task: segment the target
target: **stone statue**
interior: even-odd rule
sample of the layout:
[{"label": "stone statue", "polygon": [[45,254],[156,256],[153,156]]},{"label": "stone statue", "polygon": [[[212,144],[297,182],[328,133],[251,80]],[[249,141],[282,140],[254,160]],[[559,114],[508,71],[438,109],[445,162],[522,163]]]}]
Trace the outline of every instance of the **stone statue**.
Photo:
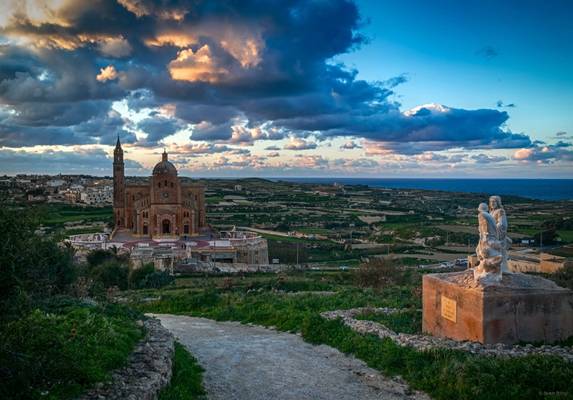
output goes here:
[{"label": "stone statue", "polygon": [[496,225],[497,237],[500,242],[502,258],[501,267],[501,271],[504,273],[510,273],[507,263],[507,251],[513,241],[507,236],[507,230],[508,226],[506,214],[501,202],[500,196],[490,196],[489,201],[489,210],[495,221]]},{"label": "stone statue", "polygon": [[487,204],[481,203],[478,208],[479,242],[476,251],[480,263],[474,268],[474,279],[478,282],[484,284],[499,282],[502,276],[501,264],[502,262],[502,246],[498,238],[498,231],[495,219],[489,212]]}]

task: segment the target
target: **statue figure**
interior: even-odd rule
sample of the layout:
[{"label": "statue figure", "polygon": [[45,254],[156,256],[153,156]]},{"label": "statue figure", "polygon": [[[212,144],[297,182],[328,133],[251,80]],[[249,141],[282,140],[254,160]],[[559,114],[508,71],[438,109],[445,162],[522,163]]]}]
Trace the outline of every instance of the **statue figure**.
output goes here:
[{"label": "statue figure", "polygon": [[489,212],[487,204],[481,202],[478,209],[479,242],[476,251],[480,263],[474,269],[474,279],[478,282],[484,284],[499,282],[502,276],[501,264],[502,262],[502,246],[498,238],[498,231],[495,219]]},{"label": "statue figure", "polygon": [[501,202],[500,196],[490,196],[489,201],[489,211],[494,219],[496,224],[497,238],[500,242],[502,259],[501,264],[501,271],[504,273],[510,273],[507,262],[507,251],[513,241],[507,236],[507,230],[508,226],[506,214]]}]

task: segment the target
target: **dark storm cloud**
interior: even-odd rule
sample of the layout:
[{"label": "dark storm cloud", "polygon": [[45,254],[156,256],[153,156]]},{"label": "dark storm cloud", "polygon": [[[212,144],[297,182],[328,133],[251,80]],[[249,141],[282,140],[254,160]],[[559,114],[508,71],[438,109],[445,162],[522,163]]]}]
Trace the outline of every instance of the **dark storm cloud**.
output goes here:
[{"label": "dark storm cloud", "polygon": [[[109,173],[110,158],[104,151],[99,149],[85,150],[76,150],[72,152],[54,151],[49,151],[41,153],[33,153],[21,151],[7,150],[0,150],[0,169],[5,173],[17,173],[24,170],[34,173],[44,173],[47,171],[56,171],[72,173],[93,173],[96,171],[102,173]],[[135,161],[126,159],[125,162],[127,170],[137,170],[142,168],[142,165]]]},{"label": "dark storm cloud", "polygon": [[232,136],[232,130],[233,122],[229,121],[222,124],[216,125],[209,123],[202,123],[194,127],[191,139],[196,140],[212,141],[219,140],[230,140]]},{"label": "dark storm cloud", "polygon": [[23,147],[35,145],[58,145],[81,144],[87,144],[91,141],[86,136],[76,134],[70,127],[40,127],[15,125],[0,123],[0,146],[5,147]]},{"label": "dark storm cloud", "polygon": [[159,142],[168,136],[172,135],[184,127],[181,122],[175,119],[167,118],[160,116],[155,116],[153,117],[144,119],[137,124],[138,128],[147,134],[146,139],[138,144],[145,146],[157,146]]},{"label": "dark storm cloud", "polygon": [[[141,145],[152,146],[187,124],[191,125],[191,140],[216,141],[250,144],[257,140],[281,139],[288,136],[302,140],[312,135],[321,140],[337,137],[364,138],[370,141],[384,143],[386,149],[407,154],[461,147],[474,148],[524,147],[532,145],[527,135],[502,130],[509,115],[497,110],[477,110],[421,108],[410,114],[401,112],[399,103],[392,100],[395,88],[408,79],[402,75],[379,82],[367,82],[357,78],[357,72],[332,61],[333,57],[353,50],[366,41],[358,31],[362,23],[355,2],[350,0],[312,1],[247,0],[236,2],[205,0],[79,0],[65,2],[47,18],[39,21],[22,13],[14,13],[8,25],[0,28],[0,37],[5,44],[0,49],[0,106],[0,144],[17,147],[56,142],[63,144],[108,143],[119,133],[131,142],[134,135],[122,128],[122,120],[109,114],[112,101],[125,99],[129,108],[135,111],[170,106],[173,119],[163,119],[156,114],[138,124],[149,136]],[[486,46],[477,53],[489,59],[498,55],[497,49]]]},{"label": "dark storm cloud", "polygon": [[[23,124],[22,120],[29,121],[30,114],[13,116],[0,113],[0,146],[11,147],[24,147],[36,145],[64,145],[87,144],[114,144],[118,135],[124,143],[133,143],[136,135],[125,130],[123,121],[117,112],[111,111],[104,113],[98,111],[95,115],[88,114],[88,120],[79,121],[74,125],[62,118],[52,121],[53,125],[35,123]],[[39,115],[43,113],[39,107],[39,112],[33,115]],[[73,118],[76,114],[71,114],[69,118]],[[58,126],[57,122],[62,122],[62,126]],[[68,114],[62,113],[62,117]]]}]

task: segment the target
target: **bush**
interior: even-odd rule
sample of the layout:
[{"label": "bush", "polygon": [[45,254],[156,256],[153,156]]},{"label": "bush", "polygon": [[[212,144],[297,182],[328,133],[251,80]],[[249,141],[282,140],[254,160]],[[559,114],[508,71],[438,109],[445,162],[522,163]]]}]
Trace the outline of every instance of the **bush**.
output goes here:
[{"label": "bush", "polygon": [[384,257],[386,258],[377,258],[365,263],[361,264],[358,269],[353,271],[354,280],[356,285],[363,288],[370,287],[379,290],[390,286],[407,284],[418,278],[417,273],[409,269],[404,269],[395,259]]},{"label": "bush", "polygon": [[565,266],[554,274],[547,277],[557,282],[556,283],[560,286],[571,289],[573,290],[573,266],[570,262],[569,264]]},{"label": "bush", "polygon": [[128,288],[128,275],[129,271],[127,266],[120,264],[118,261],[113,260],[107,261],[102,264],[95,267],[90,270],[90,276],[96,285],[100,285],[104,288],[118,287],[119,289],[124,290]]},{"label": "bush", "polygon": [[155,272],[155,266],[151,263],[147,263],[149,264],[145,264],[139,268],[134,268],[130,271],[129,276],[129,287],[133,289],[142,288],[141,284],[147,276]]},{"label": "bush", "polygon": [[118,306],[97,306],[79,303],[71,298],[59,298],[46,303],[20,319],[8,323],[1,328],[0,357],[0,398],[21,399],[39,398],[50,399],[63,399],[75,397],[85,388],[109,377],[109,371],[119,367],[124,363],[135,344],[142,336],[142,331],[135,323],[134,318],[139,315]]},{"label": "bush", "polygon": [[157,289],[168,285],[174,282],[174,277],[168,273],[164,271],[156,271],[152,273],[145,276],[144,280],[140,284],[142,288]]},{"label": "bush", "polygon": [[151,289],[164,287],[170,284],[174,281],[174,277],[164,271],[155,271],[154,264],[145,264],[140,268],[132,270],[129,275],[129,287],[133,289],[143,289],[147,288]]}]

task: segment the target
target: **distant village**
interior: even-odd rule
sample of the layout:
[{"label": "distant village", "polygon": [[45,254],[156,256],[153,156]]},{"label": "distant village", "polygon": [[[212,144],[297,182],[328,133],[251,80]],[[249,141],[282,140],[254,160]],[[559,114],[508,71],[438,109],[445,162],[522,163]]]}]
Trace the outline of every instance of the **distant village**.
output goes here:
[{"label": "distant village", "polygon": [[83,204],[95,207],[111,206],[113,201],[113,182],[111,178],[105,177],[95,177],[84,175],[28,175],[21,174],[14,176],[0,176],[0,190],[9,201],[16,202],[45,203]]}]

